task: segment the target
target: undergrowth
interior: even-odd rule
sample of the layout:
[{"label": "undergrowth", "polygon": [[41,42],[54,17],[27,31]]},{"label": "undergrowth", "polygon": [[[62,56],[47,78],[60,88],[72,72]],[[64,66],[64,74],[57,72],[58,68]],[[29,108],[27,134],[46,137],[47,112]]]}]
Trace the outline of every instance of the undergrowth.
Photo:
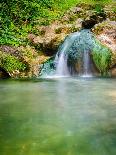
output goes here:
[{"label": "undergrowth", "polygon": [[0,53],[0,67],[1,67],[6,71],[10,73],[17,70],[18,71],[23,71],[27,68],[26,64],[25,64],[20,61],[15,57],[9,54],[3,54],[1,51]]},{"label": "undergrowth", "polygon": [[[27,37],[28,33],[31,33],[37,30],[34,30],[34,25],[48,25],[53,21],[61,18],[67,10],[74,6],[78,5],[77,4],[85,2],[89,4],[94,4],[98,3],[103,4],[112,0],[87,0],[62,0],[16,0],[1,0],[0,7],[1,10],[0,15],[0,21],[1,25],[0,30],[0,45],[12,45],[14,46],[25,45],[29,44]],[[97,6],[96,9],[97,11],[101,11],[102,9],[101,7]]]}]

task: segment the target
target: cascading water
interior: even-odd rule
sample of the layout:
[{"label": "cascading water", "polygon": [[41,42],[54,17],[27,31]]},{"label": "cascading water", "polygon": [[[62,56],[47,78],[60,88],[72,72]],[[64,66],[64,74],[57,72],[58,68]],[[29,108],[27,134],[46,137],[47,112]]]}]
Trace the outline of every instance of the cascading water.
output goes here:
[{"label": "cascading water", "polygon": [[56,69],[56,73],[55,74],[59,76],[65,76],[69,75],[69,72],[67,64],[67,55],[66,57],[64,52],[62,52],[59,57],[58,62]]},{"label": "cascading water", "polygon": [[84,77],[88,77],[92,76],[91,68],[90,65],[91,63],[90,58],[90,54],[88,50],[84,50],[83,55],[83,74],[80,76]]},{"label": "cascading water", "polygon": [[80,35],[80,34],[81,33],[77,32],[75,33],[74,33],[70,35],[66,38],[64,42],[59,49],[57,54],[56,55],[55,60],[56,66],[56,70],[55,75],[58,76],[69,76],[70,74],[68,66],[67,58],[68,60],[67,50],[70,48],[74,41],[76,37]]},{"label": "cascading water", "polygon": [[92,37],[93,37],[91,32],[89,31],[91,30],[83,30],[79,32],[77,32],[72,34],[67,37],[62,45],[59,49],[55,59],[56,65],[56,70],[55,75],[60,76],[66,76],[78,74],[79,76],[88,77],[92,75],[91,66],[90,54],[93,43]]},{"label": "cascading water", "polygon": [[[93,71],[93,65],[91,59],[91,51],[92,51],[95,44],[95,39],[93,35],[89,29],[84,29],[79,32],[76,32],[71,34],[67,37],[65,38],[64,42],[59,48],[54,60],[52,64],[51,63],[47,63],[47,68],[43,67],[42,72],[47,73],[47,76],[55,77],[56,76],[69,76],[74,75],[87,77],[92,75]],[[47,70],[48,66],[50,68],[52,65],[51,72]],[[46,66],[45,64],[44,66]]]}]

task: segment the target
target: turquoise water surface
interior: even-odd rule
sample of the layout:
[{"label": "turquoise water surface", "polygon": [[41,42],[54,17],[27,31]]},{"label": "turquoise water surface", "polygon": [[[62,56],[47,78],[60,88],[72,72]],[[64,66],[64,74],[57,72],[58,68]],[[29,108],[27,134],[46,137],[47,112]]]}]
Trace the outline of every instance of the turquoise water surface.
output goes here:
[{"label": "turquoise water surface", "polygon": [[116,79],[112,79],[88,78],[57,78],[53,79],[43,79],[22,81],[4,80],[0,80],[0,155],[116,155]]}]

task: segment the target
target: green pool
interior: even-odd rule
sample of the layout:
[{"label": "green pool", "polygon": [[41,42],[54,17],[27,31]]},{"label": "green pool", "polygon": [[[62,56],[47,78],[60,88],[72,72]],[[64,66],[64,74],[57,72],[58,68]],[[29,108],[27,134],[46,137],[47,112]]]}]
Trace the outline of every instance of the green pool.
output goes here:
[{"label": "green pool", "polygon": [[112,79],[88,78],[58,78],[53,79],[43,79],[22,81],[4,80],[0,80],[0,155],[116,155],[116,79]]}]

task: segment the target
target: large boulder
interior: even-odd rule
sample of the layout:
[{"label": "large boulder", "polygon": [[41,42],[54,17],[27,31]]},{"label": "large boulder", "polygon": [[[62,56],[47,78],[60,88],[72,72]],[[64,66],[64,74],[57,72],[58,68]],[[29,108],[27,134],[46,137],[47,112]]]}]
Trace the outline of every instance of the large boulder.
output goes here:
[{"label": "large boulder", "polygon": [[112,75],[115,76],[116,76],[116,22],[114,21],[107,20],[103,22],[96,25],[95,26],[92,30],[98,40],[104,45],[110,49],[111,53],[111,59],[110,70]]}]

